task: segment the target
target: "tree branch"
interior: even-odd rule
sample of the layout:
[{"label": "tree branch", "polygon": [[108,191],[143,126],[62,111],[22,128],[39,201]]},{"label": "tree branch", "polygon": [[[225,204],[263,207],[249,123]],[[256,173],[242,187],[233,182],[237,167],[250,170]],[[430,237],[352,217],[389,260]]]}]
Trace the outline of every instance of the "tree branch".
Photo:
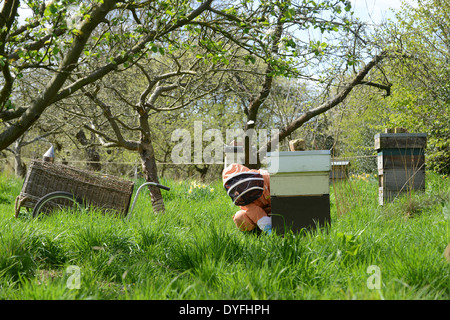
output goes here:
[{"label": "tree branch", "polygon": [[[273,77],[272,73],[273,69],[269,60],[266,70],[264,82],[261,90],[256,98],[251,101],[248,107],[248,121],[245,130],[250,129],[255,127],[256,119],[259,108],[265,101],[270,93],[273,81]],[[279,47],[278,45],[282,35],[283,31],[283,20],[284,16],[282,11],[279,15],[272,40],[271,47],[271,56],[275,56],[279,51]]]},{"label": "tree branch", "polygon": [[390,83],[386,85],[378,83],[376,83],[369,81],[363,81],[359,84],[366,85],[378,88],[379,89],[384,90],[387,92],[382,96],[388,97],[386,96],[390,96],[391,92],[392,83],[391,85]]},{"label": "tree branch", "polygon": [[[93,133],[97,136],[102,146],[107,147],[117,147],[121,146],[118,141],[111,138],[103,132],[96,130],[94,126],[90,126],[86,124],[84,124],[83,127]],[[109,142],[104,142],[103,138],[107,141]]]},{"label": "tree branch", "polygon": [[308,121],[314,117],[327,111],[336,106],[344,100],[352,90],[356,86],[363,84],[364,79],[371,69],[380,63],[383,59],[387,57],[387,52],[383,52],[376,56],[356,74],[352,81],[349,83],[335,96],[319,106],[304,113],[290,123],[280,131],[278,136],[270,141],[264,146],[260,148],[259,152],[263,153],[271,150],[272,144],[281,141]]},{"label": "tree branch", "polygon": [[[137,150],[136,145],[134,142],[125,139],[122,134],[120,129],[115,119],[112,115],[110,106],[101,101],[95,94],[95,96],[91,93],[85,91],[85,96],[92,100],[95,103],[103,110],[104,115],[108,121],[116,136],[117,140],[113,139],[109,137],[105,134],[101,134],[104,138],[111,142],[111,141],[129,150]],[[100,135],[100,133],[97,129],[95,133]]]},{"label": "tree branch", "polygon": [[117,1],[111,0],[104,0],[101,4],[96,6],[92,11],[89,19],[84,20],[79,26],[79,34],[73,36],[73,41],[71,46],[60,65],[57,71],[43,91],[31,104],[15,123],[0,133],[0,150],[2,150],[12,143],[28,129],[39,118],[42,113],[55,99],[60,89],[67,79],[70,73],[76,66],[79,58],[92,32],[104,19],[109,12],[114,9]]}]

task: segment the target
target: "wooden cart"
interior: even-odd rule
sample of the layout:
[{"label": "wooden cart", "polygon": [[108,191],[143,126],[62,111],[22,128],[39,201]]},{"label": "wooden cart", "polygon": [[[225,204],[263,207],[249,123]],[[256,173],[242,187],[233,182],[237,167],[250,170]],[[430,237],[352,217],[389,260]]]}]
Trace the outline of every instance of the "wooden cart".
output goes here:
[{"label": "wooden cart", "polygon": [[[48,208],[68,207],[73,206],[94,207],[106,212],[111,211],[123,216],[128,214],[129,207],[134,186],[134,182],[123,179],[113,176],[80,169],[65,165],[39,160],[32,160],[26,175],[21,192],[16,199],[15,206],[15,217],[18,217],[21,207],[33,208],[33,216],[37,216],[44,205]],[[149,182],[143,185],[152,184],[164,189],[169,190],[169,188],[156,183]],[[138,191],[135,198],[135,202],[139,192]]]}]

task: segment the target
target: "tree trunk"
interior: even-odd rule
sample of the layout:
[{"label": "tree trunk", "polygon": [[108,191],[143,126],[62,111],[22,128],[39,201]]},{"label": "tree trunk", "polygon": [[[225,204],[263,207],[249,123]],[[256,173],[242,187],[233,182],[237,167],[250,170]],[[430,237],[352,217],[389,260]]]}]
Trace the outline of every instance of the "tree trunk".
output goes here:
[{"label": "tree trunk", "polygon": [[203,167],[202,167],[195,165],[194,166],[195,170],[200,174],[200,180],[203,181],[204,181],[209,168],[210,168],[210,166],[206,164],[207,165],[203,165]]},{"label": "tree trunk", "polygon": [[15,154],[14,156],[15,160],[14,164],[15,174],[17,177],[24,178],[26,174],[26,166],[24,162],[22,161],[21,160],[20,154]]},{"label": "tree trunk", "polygon": [[21,148],[16,142],[16,147],[14,151],[14,166],[15,174],[17,177],[24,178],[26,174],[26,166],[24,162],[22,161],[21,156]]},{"label": "tree trunk", "polygon": [[87,165],[88,170],[99,171],[101,171],[100,156],[98,152],[95,147],[87,147],[90,143],[87,138],[83,130],[80,130],[76,135],[77,140],[84,146],[87,148],[85,149],[86,153],[88,162]]},{"label": "tree trunk", "polygon": [[[139,150],[139,154],[141,158],[142,166],[145,178],[147,182],[154,182],[159,183],[156,161],[152,144],[151,140],[143,138],[141,141]],[[149,185],[149,189],[150,193],[153,210],[156,213],[164,213],[165,209],[164,202],[162,197],[161,190],[157,187]]]}]

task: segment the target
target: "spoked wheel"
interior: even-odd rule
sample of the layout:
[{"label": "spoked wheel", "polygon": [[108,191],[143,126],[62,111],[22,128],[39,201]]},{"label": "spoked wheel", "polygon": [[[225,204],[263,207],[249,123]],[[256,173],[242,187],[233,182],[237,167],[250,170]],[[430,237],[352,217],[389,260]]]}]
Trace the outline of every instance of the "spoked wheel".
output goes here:
[{"label": "spoked wheel", "polygon": [[83,201],[75,196],[69,192],[57,191],[48,194],[44,196],[38,201],[33,210],[32,214],[33,218],[37,217],[41,214],[50,214],[55,211],[70,208],[76,210],[84,208]]}]

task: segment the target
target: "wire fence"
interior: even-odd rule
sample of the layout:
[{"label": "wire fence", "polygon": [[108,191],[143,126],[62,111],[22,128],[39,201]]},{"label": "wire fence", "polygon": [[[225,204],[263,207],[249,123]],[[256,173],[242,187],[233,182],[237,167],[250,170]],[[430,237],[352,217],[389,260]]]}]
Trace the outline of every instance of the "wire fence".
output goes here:
[{"label": "wire fence", "polygon": [[[176,179],[199,179],[205,181],[211,181],[220,179],[224,167],[224,163],[203,164],[201,163],[191,163],[179,164],[171,162],[156,162],[158,174],[159,178]],[[136,180],[144,177],[143,168],[140,158],[133,161],[121,161],[113,160],[93,161],[78,159],[54,159],[58,163],[89,170],[98,171],[107,174],[126,177]],[[373,173],[376,171],[376,155],[358,155],[360,156],[338,157],[332,158],[332,170],[330,170],[330,179],[335,180],[340,180],[348,178],[353,174],[358,174],[366,172]],[[0,158],[0,169],[14,172],[14,158],[9,157],[7,158]],[[37,158],[23,157],[21,160],[27,168],[32,160]],[[364,160],[368,160],[369,164],[365,163]],[[345,162],[344,167],[341,162]]]},{"label": "wire fence", "polygon": [[[101,164],[118,164],[135,165],[140,163],[140,161],[101,161],[77,160],[69,160],[63,159],[65,160],[58,160],[62,163],[86,164],[92,164],[90,163]],[[345,161],[359,159],[372,158],[376,158],[378,155],[363,155],[361,156],[337,157],[331,159],[331,161]],[[23,157],[20,159],[26,163],[30,163],[32,160],[36,160],[36,158],[31,158]],[[159,165],[179,165],[175,163],[171,162],[155,162]],[[0,163],[1,161],[5,162],[10,161],[13,159],[5,158],[0,158]],[[204,164],[206,163],[188,163],[180,165],[187,165],[190,164],[195,165]],[[217,165],[221,165],[224,163],[212,163]]]}]

